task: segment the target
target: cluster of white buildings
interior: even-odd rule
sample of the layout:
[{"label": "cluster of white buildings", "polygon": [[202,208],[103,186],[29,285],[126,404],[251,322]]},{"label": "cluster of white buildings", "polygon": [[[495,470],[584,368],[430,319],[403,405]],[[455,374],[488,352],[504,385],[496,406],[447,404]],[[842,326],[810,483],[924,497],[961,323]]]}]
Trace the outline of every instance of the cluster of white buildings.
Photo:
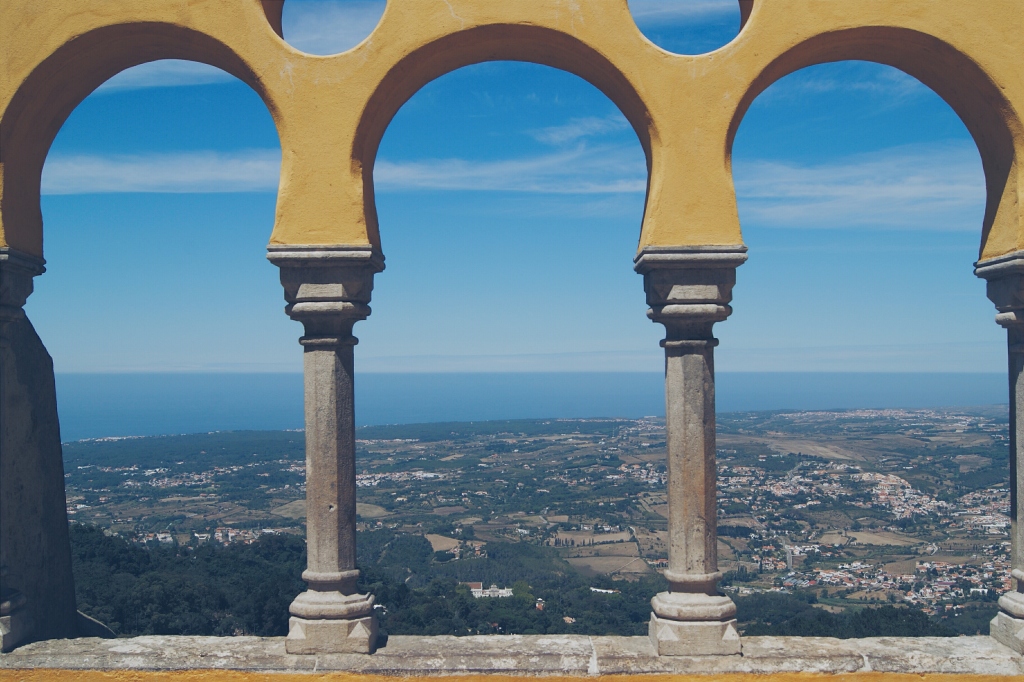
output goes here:
[{"label": "cluster of white buildings", "polygon": [[1010,522],[1009,517],[1010,505],[1009,488],[989,488],[969,493],[959,498],[959,509],[953,512],[950,527],[960,527],[973,530],[981,530],[991,534],[1001,534],[1009,529]]},{"label": "cluster of white buildings", "polygon": [[943,602],[982,597],[992,592],[1001,593],[1010,589],[1009,543],[1002,543],[1001,550],[994,559],[975,565],[963,565],[937,561],[918,561],[914,573],[906,574],[889,573],[882,566],[856,561],[841,565],[834,569],[818,569],[789,573],[783,581],[783,588],[837,587],[867,594],[878,592],[880,598],[887,598],[889,594],[898,592],[902,601],[921,606],[936,612],[945,609]]},{"label": "cluster of white buildings", "polygon": [[398,482],[419,481],[435,479],[440,481],[448,477],[444,474],[416,470],[414,471],[403,471],[357,474],[356,479],[356,483],[357,487],[374,487],[379,485],[383,481]]},{"label": "cluster of white buildings", "polygon": [[653,464],[642,465],[633,463],[635,464],[622,464],[617,469],[622,473],[605,476],[609,479],[618,478],[632,478],[653,485],[665,485],[667,482],[667,472],[661,472],[657,471]]},{"label": "cluster of white buildings", "polygon": [[474,598],[506,598],[514,596],[512,588],[500,588],[493,584],[488,588],[484,588],[482,583],[478,582],[465,582],[460,584],[468,586]]},{"label": "cluster of white buildings", "polygon": [[[904,479],[893,474],[868,472],[854,475],[854,479],[874,484],[871,491],[872,498],[870,506],[888,508],[896,519],[905,519],[920,515],[928,515],[945,516],[951,511],[951,506],[945,502],[934,498],[916,489]],[[867,506],[865,503],[855,503],[860,506]]]}]

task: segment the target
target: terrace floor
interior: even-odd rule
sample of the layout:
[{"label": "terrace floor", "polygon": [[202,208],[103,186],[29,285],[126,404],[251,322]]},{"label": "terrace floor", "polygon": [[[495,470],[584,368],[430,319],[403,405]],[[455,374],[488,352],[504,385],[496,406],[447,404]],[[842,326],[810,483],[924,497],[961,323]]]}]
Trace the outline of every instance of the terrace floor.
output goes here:
[{"label": "terrace floor", "polygon": [[453,675],[476,674],[579,676],[596,675],[753,673],[758,675],[793,673],[874,673],[1024,675],[1024,658],[988,637],[835,639],[831,638],[744,637],[742,656],[658,657],[646,637],[510,635],[458,637],[393,636],[373,655],[348,654],[308,656],[286,654],[283,638],[158,636],[111,639],[88,638],[37,642],[0,656],[0,678],[8,678],[11,671],[22,670],[17,679],[33,679],[46,670],[83,671],[167,671],[230,670],[263,673],[307,673],[337,671],[382,675]]}]

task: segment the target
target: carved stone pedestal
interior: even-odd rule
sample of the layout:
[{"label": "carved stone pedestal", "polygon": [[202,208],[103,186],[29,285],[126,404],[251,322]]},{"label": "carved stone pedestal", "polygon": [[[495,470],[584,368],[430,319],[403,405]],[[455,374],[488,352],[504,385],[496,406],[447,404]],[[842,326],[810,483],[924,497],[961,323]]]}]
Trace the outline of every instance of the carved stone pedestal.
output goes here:
[{"label": "carved stone pedestal", "polygon": [[1024,619],[1014,618],[1000,610],[990,623],[990,636],[1000,643],[1020,654],[1024,653]]},{"label": "carved stone pedestal", "polygon": [[649,635],[658,655],[731,655],[741,653],[741,644],[735,621],[736,605],[726,596],[672,592],[664,592],[653,597]]},{"label": "carved stone pedestal", "polygon": [[735,619],[724,622],[709,622],[677,621],[662,619],[652,612],[649,630],[649,636],[659,656],[708,655],[732,655],[741,653],[741,643]]},{"label": "carved stone pedestal", "polygon": [[32,633],[33,623],[30,610],[26,608],[27,600],[23,593],[12,590],[0,597],[0,648],[0,652],[9,652],[22,643],[28,640]]},{"label": "carved stone pedestal", "polygon": [[294,617],[289,618],[289,631],[286,641],[286,651],[291,654],[346,653],[371,653],[375,650],[378,633],[378,624],[374,615],[363,618],[340,620],[310,620]]},{"label": "carved stone pedestal", "polygon": [[1000,610],[990,624],[990,635],[999,642],[1019,653],[1024,653],[1024,594],[1014,591],[1002,595],[999,600]]},{"label": "carved stone pedestal", "polygon": [[[351,571],[334,585],[319,581],[324,576],[314,576],[307,570],[302,577],[310,583],[311,589],[297,596],[290,607],[289,633],[286,639],[286,652],[294,654],[337,653],[371,653],[375,650],[379,626],[373,612],[374,596],[354,593],[358,571]],[[314,586],[328,589],[314,590]],[[339,589],[329,590],[333,586]]]}]

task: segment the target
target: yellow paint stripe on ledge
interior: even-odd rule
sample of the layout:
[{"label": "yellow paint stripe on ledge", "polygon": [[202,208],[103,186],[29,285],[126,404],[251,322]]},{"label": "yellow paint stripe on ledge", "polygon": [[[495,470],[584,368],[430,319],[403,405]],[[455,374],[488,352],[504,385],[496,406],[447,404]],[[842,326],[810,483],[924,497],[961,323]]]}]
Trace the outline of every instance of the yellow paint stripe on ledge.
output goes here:
[{"label": "yellow paint stripe on ledge", "polygon": [[[29,670],[0,670],[0,681],[9,682],[182,682],[186,680],[202,682],[308,682],[312,680],[331,682],[393,682],[428,676],[432,681],[473,682],[522,682],[523,676],[480,675],[409,676],[405,677],[355,674],[340,672],[312,673],[227,671],[219,670],[155,671],[120,670],[114,671],[92,671],[53,669],[33,669]],[[780,673],[770,674],[738,673],[703,675],[616,675],[600,676],[602,682],[760,682],[808,682],[814,680],[833,680],[837,682],[927,682],[931,680],[946,682],[1005,682],[1009,680],[1024,680],[1024,676],[1013,676],[954,674],[916,674],[904,673],[860,672],[832,674],[812,673]],[[579,682],[581,677],[559,676],[542,676],[546,682]]]}]

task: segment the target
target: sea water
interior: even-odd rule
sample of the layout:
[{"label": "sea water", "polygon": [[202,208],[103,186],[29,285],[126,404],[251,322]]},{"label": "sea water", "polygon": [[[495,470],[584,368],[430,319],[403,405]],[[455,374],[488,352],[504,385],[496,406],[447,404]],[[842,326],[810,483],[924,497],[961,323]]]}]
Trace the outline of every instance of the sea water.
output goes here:
[{"label": "sea water", "polygon": [[[221,430],[269,430],[303,428],[303,390],[301,374],[181,373],[137,374],[60,374],[56,377],[62,441],[107,437],[193,433]],[[639,417],[664,415],[664,383],[659,373],[472,373],[356,374],[356,420],[358,425],[525,418]],[[807,410],[957,407],[1006,404],[1008,397],[1007,377],[1001,374],[944,373],[720,373],[717,378],[717,404],[719,412],[796,409]]]}]

